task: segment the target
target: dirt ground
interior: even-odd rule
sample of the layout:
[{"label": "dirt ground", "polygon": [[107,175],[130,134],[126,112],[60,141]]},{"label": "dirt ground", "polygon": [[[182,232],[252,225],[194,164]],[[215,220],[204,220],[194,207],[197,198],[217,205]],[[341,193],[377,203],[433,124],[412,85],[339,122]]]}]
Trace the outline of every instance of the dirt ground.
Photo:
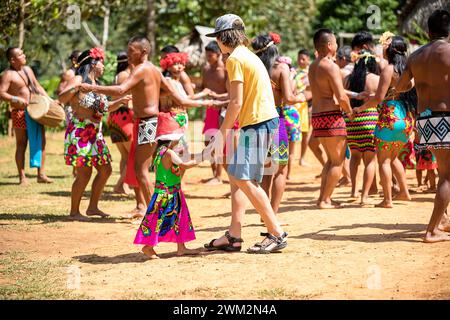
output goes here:
[{"label": "dirt ground", "polygon": [[[50,285],[50,290],[67,285],[72,268],[80,272],[79,286],[62,288],[84,298],[101,299],[450,299],[450,243],[423,244],[422,238],[432,210],[434,194],[415,193],[411,202],[395,202],[394,209],[363,208],[349,201],[350,187],[335,189],[335,199],[346,202],[341,210],[317,210],[314,204],[319,192],[319,180],[314,178],[320,171],[320,166],[309,151],[307,159],[312,167],[301,167],[296,164],[282,201],[280,212],[281,219],[288,224],[284,229],[289,233],[288,246],[282,253],[267,255],[251,255],[244,252],[203,254],[191,257],[175,257],[175,244],[161,244],[157,249],[163,259],[148,261],[140,251],[140,247],[132,244],[138,225],[120,217],[132,208],[135,200],[111,193],[117,177],[119,155],[117,149],[108,140],[114,161],[114,173],[107,185],[100,207],[114,217],[105,221],[98,219],[83,223],[66,221],[70,203],[71,169],[64,165],[62,154],[63,133],[49,134],[48,174],[57,181],[52,185],[38,185],[33,177],[31,186],[23,189],[16,184],[17,177],[13,159],[14,139],[0,138],[0,256],[13,261],[16,253],[24,254],[29,261],[41,261],[60,264],[53,271],[60,281]],[[210,176],[211,172],[207,162],[185,173],[186,197],[198,239],[187,245],[197,248],[226,232],[230,219],[230,200],[222,197],[229,189],[229,185],[207,186],[199,183],[200,179]],[[259,233],[265,231],[256,212],[249,207],[243,229],[244,249],[261,239]],[[2,259],[0,285],[3,289],[3,298],[19,298],[5,287],[20,291],[19,274]],[[416,184],[414,171],[408,171],[408,182],[413,190]],[[81,208],[86,209],[87,201],[84,197]],[[40,298],[41,294],[37,293],[27,297]],[[36,174],[27,167],[27,173]]]}]

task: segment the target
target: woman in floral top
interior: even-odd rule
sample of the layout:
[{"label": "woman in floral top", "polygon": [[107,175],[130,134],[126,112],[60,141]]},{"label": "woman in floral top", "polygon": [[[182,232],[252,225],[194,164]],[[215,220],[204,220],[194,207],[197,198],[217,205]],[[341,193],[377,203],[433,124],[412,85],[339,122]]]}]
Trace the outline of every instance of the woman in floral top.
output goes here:
[{"label": "woman in floral top", "polygon": [[86,216],[96,216],[105,217],[109,216],[98,208],[98,203],[105,185],[111,173],[111,155],[102,134],[101,125],[102,117],[108,110],[112,111],[130,100],[128,96],[109,103],[106,96],[90,92],[83,94],[79,91],[79,84],[84,83],[96,83],[98,78],[103,74],[104,68],[103,62],[104,54],[100,47],[85,51],[78,57],[76,68],[76,75],[69,83],[66,90],[59,95],[60,102],[69,103],[73,109],[73,117],[67,127],[65,135],[64,152],[66,164],[77,168],[77,175],[72,186],[71,199],[70,219],[83,221],[88,219],[80,213],[80,206],[81,198],[90,179],[93,167],[97,169],[97,174],[93,181],[90,202],[86,212]]}]

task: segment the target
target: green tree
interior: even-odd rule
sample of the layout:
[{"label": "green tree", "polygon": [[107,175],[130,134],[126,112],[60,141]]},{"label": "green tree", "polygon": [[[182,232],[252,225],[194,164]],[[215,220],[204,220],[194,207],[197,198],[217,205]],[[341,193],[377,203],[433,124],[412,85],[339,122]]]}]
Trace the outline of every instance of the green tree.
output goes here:
[{"label": "green tree", "polygon": [[[362,30],[368,30],[374,33],[381,33],[387,30],[395,31],[397,28],[397,18],[395,12],[399,5],[398,0],[317,0],[317,14],[315,18],[314,25],[315,29],[323,27],[329,28],[336,32],[346,32],[353,33]],[[379,27],[375,25],[375,27],[370,26],[372,12],[367,12],[370,5],[376,5],[380,10],[380,14]]]}]

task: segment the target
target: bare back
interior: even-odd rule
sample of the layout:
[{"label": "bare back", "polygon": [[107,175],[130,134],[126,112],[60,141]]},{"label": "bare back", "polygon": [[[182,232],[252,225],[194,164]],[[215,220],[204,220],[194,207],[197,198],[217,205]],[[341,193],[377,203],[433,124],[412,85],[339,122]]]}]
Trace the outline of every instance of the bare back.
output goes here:
[{"label": "bare back", "polygon": [[309,79],[311,88],[312,96],[313,112],[315,113],[328,111],[339,110],[340,106],[336,103],[333,97],[334,94],[332,84],[332,75],[331,71],[334,67],[338,72],[340,74],[339,68],[330,58],[324,57],[315,60],[310,66],[308,74]]},{"label": "bare back", "polygon": [[411,55],[408,63],[411,74],[414,79],[418,97],[418,111],[421,112],[428,108],[434,111],[443,111],[450,112],[450,84],[449,80],[450,66],[450,44],[442,40],[437,40],[420,48]]},{"label": "bare back", "polygon": [[134,68],[130,76],[133,77],[133,73],[140,73],[139,77],[140,81],[134,86],[130,90],[133,100],[133,109],[137,118],[143,118],[157,116],[159,109],[159,100],[161,81],[161,74],[152,63],[147,61]]}]

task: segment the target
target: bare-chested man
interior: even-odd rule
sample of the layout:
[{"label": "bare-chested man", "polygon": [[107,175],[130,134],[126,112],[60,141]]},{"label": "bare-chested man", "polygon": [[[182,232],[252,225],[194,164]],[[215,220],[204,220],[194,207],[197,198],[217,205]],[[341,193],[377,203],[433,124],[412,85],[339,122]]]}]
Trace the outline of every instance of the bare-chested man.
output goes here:
[{"label": "bare-chested man", "polygon": [[[9,47],[5,53],[10,64],[10,68],[5,71],[0,80],[0,99],[9,102],[12,108],[12,116],[14,132],[16,137],[16,146],[15,159],[19,175],[20,185],[28,185],[29,183],[25,174],[25,152],[27,147],[28,139],[27,128],[25,116],[25,110],[29,103],[32,90],[42,95],[48,96],[46,92],[37,80],[31,68],[26,65],[26,56],[20,48],[14,47]],[[38,168],[37,183],[52,183],[53,181],[46,176],[44,172],[45,156],[45,129],[42,125],[42,154],[40,164]]]},{"label": "bare-chested man", "polygon": [[[310,66],[308,75],[310,81],[313,100],[313,113],[312,118],[313,136],[318,138],[320,142],[323,146],[327,156],[327,161],[324,166],[322,173],[322,178],[320,195],[317,203],[320,209],[333,208],[337,208],[339,205],[331,201],[331,196],[340,177],[345,156],[346,128],[345,122],[341,110],[345,111],[349,118],[353,119],[352,111],[349,100],[344,89],[339,67],[334,63],[333,58],[337,49],[336,39],[331,30],[327,29],[319,29],[314,36],[314,45],[318,53],[318,57]],[[339,105],[334,102],[333,95],[337,98]]]},{"label": "bare-chested man", "polygon": [[74,77],[75,77],[75,67],[78,58],[82,51],[78,50],[74,50],[69,57],[69,59],[71,62],[71,67],[62,73],[60,83],[56,91],[58,95],[65,90],[70,80]]},{"label": "bare-chested man", "polygon": [[[227,92],[226,84],[227,78],[225,65],[222,60],[220,49],[216,41],[212,40],[205,48],[206,54],[206,59],[208,63],[203,69],[202,74],[202,87],[209,89],[215,93],[215,94],[222,95]],[[221,109],[210,107],[206,109],[205,124],[203,131],[205,135],[205,144],[208,145],[210,140],[217,132],[220,127],[220,115]],[[206,183],[212,185],[217,184],[221,184],[222,165],[218,163],[211,163],[211,167],[213,174],[213,178],[205,180]]]},{"label": "bare-chested man", "polygon": [[144,195],[147,206],[150,202],[151,198],[150,182],[148,172],[156,146],[155,139],[157,123],[157,118],[159,111],[159,104],[160,90],[162,89],[168,92],[180,105],[189,104],[200,104],[189,99],[181,97],[178,93],[163,76],[159,70],[147,59],[151,49],[149,41],[145,37],[137,36],[130,39],[128,43],[128,59],[130,64],[134,66],[129,77],[124,82],[119,85],[109,86],[103,86],[84,84],[80,85],[83,91],[92,91],[111,96],[122,96],[129,92],[131,93],[133,101],[133,108],[136,119],[138,122],[138,133],[136,139],[136,146],[134,166],[139,185]]},{"label": "bare-chested man", "polygon": [[450,12],[446,10],[435,10],[428,19],[429,35],[431,42],[416,50],[409,58],[405,69],[396,87],[396,91],[408,91],[411,87],[411,79],[414,79],[418,97],[418,110],[419,116],[416,123],[420,138],[419,149],[430,149],[436,157],[439,169],[439,181],[435,199],[433,212],[423,241],[429,243],[450,240],[450,223],[446,211],[450,201],[450,76],[450,47],[449,40]]}]

